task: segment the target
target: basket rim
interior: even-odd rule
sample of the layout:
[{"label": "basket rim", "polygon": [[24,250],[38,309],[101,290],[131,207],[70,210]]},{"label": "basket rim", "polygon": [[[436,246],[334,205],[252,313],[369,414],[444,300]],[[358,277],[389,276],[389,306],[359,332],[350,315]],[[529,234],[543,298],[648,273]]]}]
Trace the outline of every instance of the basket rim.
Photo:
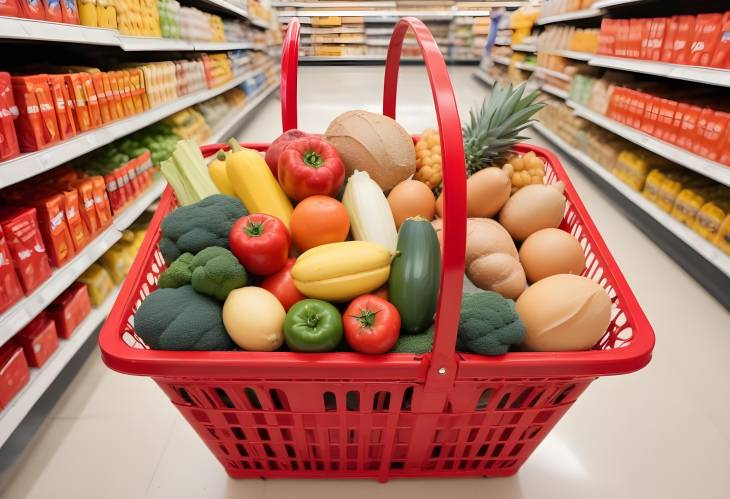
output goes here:
[{"label": "basket rim", "polygon": [[[403,381],[423,382],[431,354],[390,353],[374,356],[350,352],[335,352],[318,354],[285,352],[195,351],[167,351],[132,348],[121,339],[120,329],[127,322],[119,319],[136,293],[135,280],[127,278],[113,309],[99,334],[99,344],[103,360],[109,368],[122,373],[156,377],[222,379],[314,379],[347,380],[388,379]],[[655,336],[652,328],[556,155],[544,148],[530,144],[520,144],[514,149],[519,152],[533,151],[546,158],[565,184],[566,195],[583,222],[583,230],[589,234],[595,253],[600,254],[605,268],[610,269],[614,290],[633,332],[631,343],[619,348],[573,352],[513,352],[493,357],[457,352],[457,380],[470,378],[587,377],[624,374],[638,370],[649,363],[655,342]],[[155,234],[149,231],[137,257],[149,254],[152,248]],[[167,186],[158,209],[168,206],[173,200],[171,188]],[[203,147],[204,154],[211,154],[227,144],[211,144]],[[243,146],[264,151],[269,144],[257,143]],[[138,258],[132,268],[141,268],[142,259]],[[160,212],[154,215],[160,222],[162,217]]]}]

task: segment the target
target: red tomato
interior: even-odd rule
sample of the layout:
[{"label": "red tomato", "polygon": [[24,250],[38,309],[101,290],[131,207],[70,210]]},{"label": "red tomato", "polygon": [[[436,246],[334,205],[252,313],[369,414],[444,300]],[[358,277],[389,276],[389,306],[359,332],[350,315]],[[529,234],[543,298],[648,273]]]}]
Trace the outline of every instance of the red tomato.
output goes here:
[{"label": "red tomato", "polygon": [[290,237],[286,226],[276,217],[265,214],[250,214],[239,219],[233,226],[229,235],[230,250],[250,273],[261,275],[270,275],[282,269],[287,263],[290,246]]},{"label": "red tomato", "polygon": [[350,226],[348,213],[343,204],[332,197],[318,195],[306,198],[297,205],[292,214],[290,223],[293,242],[300,250],[305,251],[313,247],[329,243],[341,242],[346,240]]},{"label": "red tomato", "polygon": [[344,332],[346,340],[350,347],[357,352],[369,354],[380,354],[388,352],[395,344],[399,336],[401,321],[398,311],[393,304],[375,295],[367,294],[356,298],[351,302],[343,314]]},{"label": "red tomato", "polygon": [[306,298],[296,287],[290,272],[297,258],[290,258],[287,262],[284,268],[269,276],[261,283],[261,287],[269,291],[276,296],[287,312],[293,304]]}]

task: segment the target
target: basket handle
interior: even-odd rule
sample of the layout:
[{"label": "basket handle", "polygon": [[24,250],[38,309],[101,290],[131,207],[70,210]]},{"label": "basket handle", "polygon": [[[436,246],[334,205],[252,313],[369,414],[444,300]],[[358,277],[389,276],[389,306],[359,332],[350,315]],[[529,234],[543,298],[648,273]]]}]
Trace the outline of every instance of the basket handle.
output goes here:
[{"label": "basket handle", "polygon": [[413,17],[405,17],[398,22],[391,37],[386,60],[384,83],[383,114],[395,119],[396,97],[402,45],[408,28],[414,33],[425,63],[435,105],[442,152],[444,209],[442,241],[443,241],[442,271],[435,325],[436,333],[424,389],[436,391],[443,391],[452,388],[456,373],[457,361],[455,350],[463,287],[466,237],[466,177],[461,123],[456,102],[447,67],[442,54],[429,30],[423,22]]},{"label": "basket handle", "polygon": [[281,100],[282,126],[284,132],[297,128],[297,80],[299,47],[300,27],[300,21],[295,18],[290,20],[283,44],[281,60],[280,92]]}]

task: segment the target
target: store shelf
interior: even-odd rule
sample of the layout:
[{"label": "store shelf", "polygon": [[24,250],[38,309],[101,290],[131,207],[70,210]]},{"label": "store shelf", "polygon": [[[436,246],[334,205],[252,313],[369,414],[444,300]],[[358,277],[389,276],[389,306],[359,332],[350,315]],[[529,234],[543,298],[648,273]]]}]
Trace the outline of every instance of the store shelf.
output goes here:
[{"label": "store shelf", "polygon": [[328,10],[299,10],[296,14],[297,17],[355,17],[378,18],[387,18],[416,17],[422,20],[450,20],[456,17],[485,17],[490,15],[490,10],[472,11],[444,10],[443,11],[433,10]]},{"label": "store shelf", "polygon": [[252,25],[258,27],[258,28],[267,29],[269,28],[269,22],[263,19],[255,18],[250,18],[249,21]]},{"label": "store shelf", "polygon": [[568,105],[575,110],[575,114],[638,145],[663,157],[725,185],[730,187],[730,167],[713,161],[666,142],[609,118],[572,101],[567,101]]},{"label": "store shelf", "polygon": [[679,221],[648,200],[625,184],[582,151],[576,150],[553,132],[540,123],[533,123],[532,128],[571,157],[610,187],[612,197],[616,197],[621,207],[630,213],[635,223],[659,244],[662,249],[668,253],[727,307],[730,302],[730,296],[726,293],[730,282],[730,257]]},{"label": "store shelf", "polygon": [[279,83],[269,86],[263,89],[251,97],[247,99],[247,101],[240,109],[236,109],[230,112],[215,128],[213,135],[206,141],[209,143],[224,143],[240,124],[242,120],[246,118],[252,111],[279,87]]},{"label": "store shelf", "polygon": [[502,65],[509,66],[510,64],[510,58],[502,56],[492,56],[492,60],[496,63]]},{"label": "store shelf", "polygon": [[597,8],[591,8],[587,9],[581,10],[540,18],[536,22],[537,25],[544,25],[553,23],[577,20],[592,18],[601,16],[602,12]]},{"label": "store shelf", "polygon": [[[299,62],[383,62],[387,59],[385,55],[350,55],[348,56],[303,56],[299,58]],[[422,57],[402,57],[400,61],[407,61],[414,62],[423,61]],[[447,62],[450,60],[446,57],[444,57]]]},{"label": "store shelf", "polygon": [[239,50],[264,50],[266,47],[262,45],[256,44],[249,42],[193,42],[196,51],[216,51]]},{"label": "store shelf", "polygon": [[192,105],[205,101],[237,86],[252,76],[263,70],[257,69],[246,73],[221,86],[201,92],[184,96],[143,113],[108,124],[98,129],[83,133],[71,139],[37,152],[23,154],[15,158],[0,163],[0,189],[41,173],[98,148],[126,135],[150,125]]},{"label": "store shelf", "polygon": [[116,288],[104,302],[92,311],[77,328],[72,336],[68,340],[59,339],[59,344],[57,349],[41,368],[31,368],[29,382],[11,401],[7,407],[0,412],[0,448],[4,444],[63,369],[82,347],[92,334],[96,332],[109,314],[119,292],[120,288]]},{"label": "store shelf", "polygon": [[[397,2],[393,1],[338,1],[296,2],[290,2],[276,1],[272,3],[272,7],[297,8],[308,9],[327,8],[331,9],[360,8],[388,8],[393,9],[397,7]],[[489,7],[519,7],[524,5],[524,0],[522,1],[488,1]]]},{"label": "store shelf", "polygon": [[120,47],[125,51],[191,51],[195,50],[193,42],[187,40],[177,39],[170,39],[154,37],[128,36],[118,35],[119,43]]},{"label": "store shelf", "polygon": [[654,75],[681,80],[698,82],[717,86],[730,87],[730,70],[674,64],[664,62],[650,61],[603,56],[595,56],[590,58],[589,65],[622,70],[632,72]]},{"label": "store shelf", "polygon": [[544,51],[538,48],[538,52],[543,52],[551,55],[555,55],[576,60],[587,61],[596,55],[594,54],[585,52],[566,50],[546,50]]},{"label": "store shelf", "polygon": [[547,75],[552,76],[559,79],[570,82],[571,81],[571,77],[561,72],[537,66],[534,70],[538,73]]},{"label": "store shelf", "polygon": [[523,62],[516,62],[515,65],[516,68],[526,71],[535,71],[536,65]]},{"label": "store shelf", "polygon": [[600,0],[595,2],[592,7],[596,9],[601,9],[613,7],[617,7],[630,6],[636,4],[642,3],[648,0]]},{"label": "store shelf", "polygon": [[491,87],[495,85],[496,81],[494,78],[484,71],[479,69],[473,73],[473,77],[474,77],[484,83]]},{"label": "store shelf", "polygon": [[31,294],[0,315],[0,346],[19,331],[51,303],[65,290],[94,262],[122,237],[121,231],[127,228],[156,198],[160,196],[166,184],[164,180],[159,179],[144,194],[134,201],[119,215],[114,220],[111,226],[101,233],[68,263],[54,272],[49,279]]},{"label": "store shelf", "polygon": [[245,19],[250,18],[246,9],[232,4],[224,0],[198,0],[200,3],[210,5],[216,7],[221,10],[238,16]]},{"label": "store shelf", "polygon": [[533,53],[537,52],[537,48],[535,45],[519,44],[514,44],[516,45],[511,45],[511,48],[516,51]]},{"label": "store shelf", "polygon": [[547,84],[541,86],[541,90],[552,95],[560,98],[566,100],[569,96],[569,92],[560,88]]},{"label": "store shelf", "polygon": [[51,41],[92,45],[100,45],[119,46],[117,31],[108,29],[92,28],[70,24],[42,21],[0,16],[0,38],[33,41]]}]

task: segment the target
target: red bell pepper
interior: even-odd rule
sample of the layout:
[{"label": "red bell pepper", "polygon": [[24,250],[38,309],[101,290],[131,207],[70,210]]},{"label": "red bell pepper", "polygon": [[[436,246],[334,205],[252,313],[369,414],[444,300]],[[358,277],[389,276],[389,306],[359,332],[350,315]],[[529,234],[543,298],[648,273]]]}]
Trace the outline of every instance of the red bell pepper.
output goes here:
[{"label": "red bell pepper", "polygon": [[229,243],[231,251],[249,272],[263,276],[272,274],[283,268],[287,263],[290,246],[290,235],[285,225],[276,217],[265,214],[250,214],[239,219],[233,226],[229,234]]},{"label": "red bell pepper", "polygon": [[275,178],[277,178],[278,164],[279,159],[282,153],[290,143],[303,137],[307,137],[309,135],[302,131],[295,129],[285,132],[272,142],[267,149],[265,156],[265,160]]},{"label": "red bell pepper", "polygon": [[278,169],[278,179],[287,195],[298,202],[312,195],[336,196],[344,181],[345,173],[344,166],[335,148],[324,140],[314,137],[305,137],[290,143],[279,158]]}]

